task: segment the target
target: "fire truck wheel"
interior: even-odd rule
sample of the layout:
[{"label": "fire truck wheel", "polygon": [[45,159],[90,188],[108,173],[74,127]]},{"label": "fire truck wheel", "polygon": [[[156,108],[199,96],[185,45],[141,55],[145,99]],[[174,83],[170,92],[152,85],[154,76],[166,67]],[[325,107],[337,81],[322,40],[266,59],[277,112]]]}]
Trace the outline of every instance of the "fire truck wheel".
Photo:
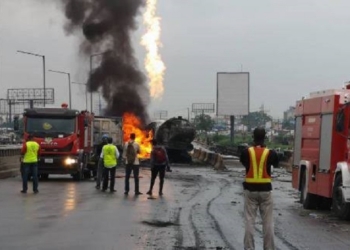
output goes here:
[{"label": "fire truck wheel", "polygon": [[317,205],[317,199],[318,197],[316,195],[308,193],[307,191],[306,180],[306,174],[304,170],[303,173],[301,175],[301,190],[300,199],[300,203],[303,204],[304,209],[315,209]]},{"label": "fire truck wheel", "polygon": [[85,171],[84,174],[84,178],[86,179],[90,179],[91,178],[91,174],[90,171]]},{"label": "fire truck wheel", "polygon": [[342,176],[341,174],[337,174],[334,184],[332,198],[332,208],[335,214],[342,219],[350,220],[350,204],[343,201],[341,186],[342,186]]},{"label": "fire truck wheel", "polygon": [[84,175],[83,164],[81,161],[79,164],[79,169],[77,173],[72,175],[74,180],[77,181],[82,181],[84,179]]},{"label": "fire truck wheel", "polygon": [[77,181],[82,181],[84,178],[84,174],[80,171],[77,173],[72,175],[74,180]]}]

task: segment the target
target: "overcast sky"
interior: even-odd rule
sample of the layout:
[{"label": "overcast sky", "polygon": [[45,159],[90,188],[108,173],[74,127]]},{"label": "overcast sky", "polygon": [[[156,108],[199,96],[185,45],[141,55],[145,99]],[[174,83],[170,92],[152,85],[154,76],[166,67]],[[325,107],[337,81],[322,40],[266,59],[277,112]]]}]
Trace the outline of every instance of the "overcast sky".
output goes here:
[{"label": "overcast sky", "polygon": [[[165,91],[162,101],[153,102],[149,107],[151,117],[155,110],[168,110],[169,115],[187,115],[187,107],[196,102],[216,102],[216,71],[240,71],[242,63],[244,71],[250,72],[251,80],[251,111],[258,110],[263,103],[270,114],[276,117],[282,117],[284,111],[298,99],[312,91],[342,87],[344,82],[350,80],[350,0],[296,0],[292,1],[280,0],[159,0],[158,13],[162,19],[162,39],[163,47],[161,53],[167,68],[165,78]],[[45,0],[0,0],[0,98],[5,98],[7,88],[42,87],[42,59],[16,53],[16,50],[24,50],[46,55],[47,69],[72,72],[72,81],[82,82],[86,81],[89,62],[78,58],[78,39],[72,36],[67,37],[63,30],[64,17],[55,1]],[[68,102],[68,83],[64,75],[47,73],[47,86],[55,88],[57,106],[64,101]],[[73,108],[85,108],[84,86],[72,85],[73,97]],[[139,43],[142,27],[140,22],[140,30],[134,34],[136,55],[143,69],[144,50]],[[59,86],[66,88],[59,90]]]}]

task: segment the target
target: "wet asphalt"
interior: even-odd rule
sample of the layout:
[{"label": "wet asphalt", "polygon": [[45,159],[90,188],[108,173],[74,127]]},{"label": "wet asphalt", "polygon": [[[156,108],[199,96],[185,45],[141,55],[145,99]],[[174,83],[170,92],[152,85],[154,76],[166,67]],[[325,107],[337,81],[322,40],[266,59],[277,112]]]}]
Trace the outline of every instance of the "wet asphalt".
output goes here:
[{"label": "wet asphalt", "polygon": [[[158,179],[156,183],[153,198],[146,195],[150,179],[150,171],[146,168],[141,171],[140,188],[144,194],[138,197],[133,194],[133,180],[131,179],[131,190],[128,196],[124,195],[124,177],[122,168],[117,171],[116,186],[117,192],[112,194],[108,192],[104,193],[95,189],[93,181],[74,182],[69,176],[53,176],[47,181],[39,182],[39,194],[32,194],[30,182],[28,194],[21,194],[21,179],[17,177],[0,181],[0,249],[82,249],[86,250],[104,249],[108,250],[119,249],[237,249],[243,249],[244,226],[243,215],[242,181],[244,171],[236,161],[227,162],[228,170],[219,172],[205,166],[189,166],[183,165],[173,166],[173,172],[166,175],[163,198],[158,196]],[[350,223],[338,220],[328,211],[305,211],[298,202],[298,193],[291,188],[291,175],[281,168],[274,171],[274,212],[276,249],[282,250],[327,249],[350,249]],[[257,219],[255,239],[257,250],[262,249],[261,220]]]}]

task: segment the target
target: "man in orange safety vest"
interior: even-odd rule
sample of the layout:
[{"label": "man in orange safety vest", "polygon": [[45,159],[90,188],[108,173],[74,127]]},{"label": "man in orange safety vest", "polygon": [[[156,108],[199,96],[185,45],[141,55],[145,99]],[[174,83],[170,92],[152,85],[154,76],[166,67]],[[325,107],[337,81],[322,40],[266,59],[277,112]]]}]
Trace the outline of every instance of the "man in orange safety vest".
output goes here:
[{"label": "man in orange safety vest", "polygon": [[254,226],[258,207],[263,223],[263,232],[264,250],[275,250],[274,241],[273,217],[272,215],[273,207],[271,177],[271,166],[278,167],[278,157],[275,151],[267,149],[264,143],[266,133],[264,128],[256,128],[253,133],[254,145],[242,151],[240,158],[240,161],[246,169],[246,173],[245,180],[243,184],[245,201],[244,208],[245,231],[244,244],[244,250],[255,250],[254,237],[254,232],[255,228]]}]

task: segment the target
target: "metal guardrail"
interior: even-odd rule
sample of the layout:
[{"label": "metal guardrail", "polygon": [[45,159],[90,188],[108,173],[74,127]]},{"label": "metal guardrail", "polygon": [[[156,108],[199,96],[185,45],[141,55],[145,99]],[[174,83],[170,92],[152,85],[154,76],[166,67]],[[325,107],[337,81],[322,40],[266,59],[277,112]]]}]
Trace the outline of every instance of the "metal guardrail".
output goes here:
[{"label": "metal guardrail", "polygon": [[0,157],[16,156],[21,154],[21,146],[12,145],[10,146],[0,146]]},{"label": "metal guardrail", "polygon": [[0,150],[17,149],[21,149],[21,145],[0,145]]},{"label": "metal guardrail", "polygon": [[[216,153],[218,153],[226,155],[232,155],[238,157],[240,156],[242,151],[248,146],[244,145],[240,145],[235,147],[222,146],[218,145],[213,145],[215,146],[210,146],[209,149],[210,150]],[[280,162],[285,162],[289,160],[292,156],[293,155],[293,151],[289,150],[277,150],[275,149],[278,156]]]}]

